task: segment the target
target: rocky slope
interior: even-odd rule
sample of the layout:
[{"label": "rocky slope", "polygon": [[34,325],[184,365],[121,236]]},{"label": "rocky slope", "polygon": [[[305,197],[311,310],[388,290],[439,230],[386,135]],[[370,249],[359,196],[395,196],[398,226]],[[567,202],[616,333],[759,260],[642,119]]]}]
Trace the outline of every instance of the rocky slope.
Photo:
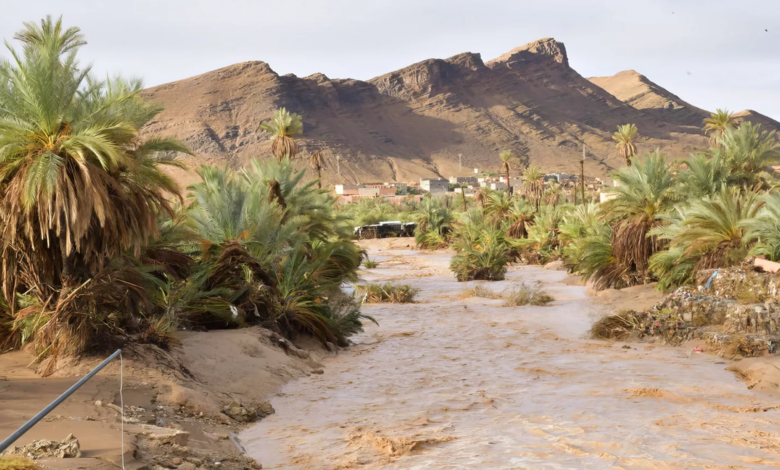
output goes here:
[{"label": "rocky slope", "polygon": [[[146,134],[178,135],[198,154],[187,161],[191,168],[202,162],[239,167],[254,157],[265,158],[269,153],[269,135],[259,127],[280,106],[304,116],[303,154],[326,149],[325,182],[411,181],[424,177],[471,173],[473,167],[494,172],[498,167],[497,153],[508,148],[527,162],[539,163],[546,171],[577,171],[583,142],[588,150],[586,173],[604,176],[623,162],[616,156],[610,137],[618,124],[637,123],[641,136],[637,144],[641,152],[660,147],[676,158],[706,145],[699,126],[706,112],[690,105],[635,72],[624,72],[613,77],[588,80],[570,67],[564,44],[548,38],[527,44],[485,63],[477,53],[463,53],[447,59],[430,59],[369,80],[331,79],[321,74],[301,78],[291,74],[280,76],[264,62],[246,62],[146,90],[144,96],[165,106],[165,111],[145,129]],[[197,178],[194,173],[182,171],[175,176],[185,184]],[[340,156],[341,177],[337,175],[336,155]],[[462,154],[463,170],[459,170],[458,155]],[[306,163],[302,157],[296,162],[302,169]]]}]

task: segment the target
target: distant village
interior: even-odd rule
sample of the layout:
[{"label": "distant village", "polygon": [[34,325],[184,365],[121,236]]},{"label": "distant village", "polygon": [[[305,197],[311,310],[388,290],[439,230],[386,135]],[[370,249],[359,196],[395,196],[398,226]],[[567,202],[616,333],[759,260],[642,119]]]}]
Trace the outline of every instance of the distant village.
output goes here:
[{"label": "distant village", "polygon": [[[453,176],[448,179],[440,179],[422,178],[419,182],[397,183],[378,183],[336,184],[334,190],[338,197],[338,202],[344,204],[355,203],[361,199],[372,198],[382,198],[391,203],[400,203],[406,201],[419,201],[426,193],[433,197],[444,197],[448,195],[456,195],[460,197],[463,192],[466,197],[473,197],[482,188],[505,191],[508,183],[511,194],[520,193],[524,180],[521,176],[507,178],[503,176],[483,175],[485,176]],[[580,176],[575,174],[561,173],[551,173],[544,176],[544,186],[559,185],[563,188],[579,190]],[[610,198],[611,194],[604,192],[605,182],[600,179],[585,176],[585,186],[588,194],[598,202],[603,202]]]}]

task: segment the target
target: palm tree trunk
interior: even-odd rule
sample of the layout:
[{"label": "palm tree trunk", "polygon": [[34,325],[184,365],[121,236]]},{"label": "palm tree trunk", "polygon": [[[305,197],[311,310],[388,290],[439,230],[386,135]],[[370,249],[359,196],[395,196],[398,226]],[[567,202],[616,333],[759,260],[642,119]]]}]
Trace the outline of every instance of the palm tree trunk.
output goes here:
[{"label": "palm tree trunk", "polygon": [[507,167],[506,172],[506,183],[507,187],[506,190],[508,198],[510,195],[511,197],[510,191],[509,172],[509,167]]},{"label": "palm tree trunk", "polygon": [[462,196],[463,208],[464,212],[467,211],[467,205],[465,193],[465,188],[462,188],[462,193],[461,191]]},{"label": "palm tree trunk", "polygon": [[318,179],[318,188],[321,189],[322,189],[322,182],[321,171],[322,167],[319,165],[317,165]]}]

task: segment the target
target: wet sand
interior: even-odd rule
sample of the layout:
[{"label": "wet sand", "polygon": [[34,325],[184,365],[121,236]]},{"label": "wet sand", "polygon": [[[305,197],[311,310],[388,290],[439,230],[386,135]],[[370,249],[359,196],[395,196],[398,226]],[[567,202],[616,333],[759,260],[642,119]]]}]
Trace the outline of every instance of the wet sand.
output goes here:
[{"label": "wet sand", "polygon": [[240,435],[249,453],[268,469],[669,469],[706,468],[711,469],[780,468],[780,412],[778,399],[749,390],[718,358],[681,349],[643,344],[612,343],[583,339],[595,316],[606,309],[585,294],[585,287],[565,284],[565,272],[531,267],[511,268],[507,281],[483,284],[497,292],[518,281],[541,282],[556,301],[545,307],[503,307],[501,300],[459,297],[463,288],[477,283],[456,283],[448,268],[450,255],[384,248],[383,244],[371,243],[370,256],[381,262],[379,268],[363,272],[367,281],[395,280],[420,288],[419,303],[408,305],[368,305],[363,308],[379,322],[354,339],[357,345],[325,361],[325,374],[302,378],[286,385],[271,402],[278,412]]}]

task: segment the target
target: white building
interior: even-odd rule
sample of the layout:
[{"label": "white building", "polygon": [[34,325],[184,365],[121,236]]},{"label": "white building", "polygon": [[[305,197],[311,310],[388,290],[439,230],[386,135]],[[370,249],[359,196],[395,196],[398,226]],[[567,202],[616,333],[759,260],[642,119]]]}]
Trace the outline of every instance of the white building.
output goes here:
[{"label": "white building", "polygon": [[450,182],[445,179],[420,179],[420,185],[421,189],[427,192],[434,193],[448,192]]},{"label": "white building", "polygon": [[363,187],[361,185],[349,184],[338,184],[334,186],[334,187],[336,194],[340,195],[344,195],[344,190],[357,190],[361,187]]}]

